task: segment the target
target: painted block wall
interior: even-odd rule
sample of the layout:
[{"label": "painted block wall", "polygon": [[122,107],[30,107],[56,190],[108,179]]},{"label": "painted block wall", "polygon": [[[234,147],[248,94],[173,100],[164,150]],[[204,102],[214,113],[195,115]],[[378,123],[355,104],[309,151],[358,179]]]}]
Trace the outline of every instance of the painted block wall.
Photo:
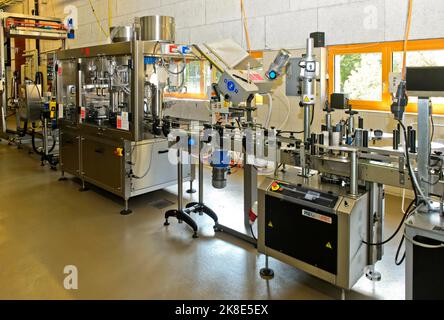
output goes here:
[{"label": "painted block wall", "polygon": [[[257,50],[287,48],[302,48],[307,35],[313,31],[326,31],[327,44],[342,44],[381,41],[400,40],[403,36],[407,0],[245,0],[245,7],[249,20],[252,48]],[[112,0],[113,25],[130,24],[135,16],[140,16],[158,14],[176,17],[178,42],[197,43],[231,37],[246,46],[242,29],[239,0]],[[63,9],[71,4],[78,8],[79,18],[78,38],[70,43],[72,47],[92,44],[106,40],[99,30],[89,4],[88,0],[52,0],[42,5],[42,13],[59,16],[63,14]],[[412,39],[435,38],[443,36],[442,22],[444,18],[444,0],[415,0],[411,35]],[[99,18],[105,27],[107,27],[107,0],[92,0]]]}]

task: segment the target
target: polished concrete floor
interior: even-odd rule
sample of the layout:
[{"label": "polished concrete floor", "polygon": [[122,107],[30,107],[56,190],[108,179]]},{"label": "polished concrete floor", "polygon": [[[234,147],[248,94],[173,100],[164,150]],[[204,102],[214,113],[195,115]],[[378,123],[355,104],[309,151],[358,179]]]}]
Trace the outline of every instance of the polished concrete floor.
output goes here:
[{"label": "polished concrete floor", "polygon": [[[269,281],[262,280],[257,273],[264,264],[264,257],[258,254],[253,246],[224,233],[213,234],[211,219],[205,216],[195,216],[200,228],[200,239],[192,239],[188,226],[174,222],[167,228],[163,227],[165,209],[159,209],[159,200],[171,201],[169,208],[175,208],[175,187],[141,196],[131,200],[132,216],[119,216],[122,205],[121,200],[105,192],[93,189],[88,192],[78,192],[79,184],[71,179],[64,182],[57,181],[60,173],[41,166],[37,156],[7,145],[3,140],[0,144],[0,299],[340,299],[341,291],[333,286],[271,258],[270,265],[275,270],[275,278]],[[363,277],[347,295],[346,299],[404,299],[404,265],[397,267],[393,261],[399,238],[386,246],[384,260],[377,265],[382,274],[382,281],[374,283]],[[238,221],[242,214],[239,172],[234,174],[227,189],[215,192],[207,187],[206,198],[215,211],[224,212],[223,222]],[[387,197],[386,235],[391,234],[401,217],[399,198]],[[75,265],[78,270],[78,290],[65,290],[63,283],[65,275],[64,268],[68,265]],[[186,195],[186,201],[193,199],[197,195]]]}]

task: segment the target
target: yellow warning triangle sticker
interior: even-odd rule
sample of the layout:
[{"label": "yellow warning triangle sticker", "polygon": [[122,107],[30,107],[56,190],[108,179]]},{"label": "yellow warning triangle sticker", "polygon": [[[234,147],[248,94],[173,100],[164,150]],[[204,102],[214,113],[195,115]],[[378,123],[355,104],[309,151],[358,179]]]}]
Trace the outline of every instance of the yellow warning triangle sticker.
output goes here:
[{"label": "yellow warning triangle sticker", "polygon": [[271,221],[270,221],[268,225],[268,227],[273,228],[273,225]]},{"label": "yellow warning triangle sticker", "polygon": [[310,102],[310,100],[308,96],[307,95],[304,99],[304,102]]},{"label": "yellow warning triangle sticker", "polygon": [[332,246],[330,242],[329,241],[326,245],[327,248],[332,249]]}]

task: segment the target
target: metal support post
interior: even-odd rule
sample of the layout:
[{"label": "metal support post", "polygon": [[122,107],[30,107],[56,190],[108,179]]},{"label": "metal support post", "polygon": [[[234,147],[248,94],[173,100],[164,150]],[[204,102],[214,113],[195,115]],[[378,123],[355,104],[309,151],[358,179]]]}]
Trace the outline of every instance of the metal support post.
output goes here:
[{"label": "metal support post", "polygon": [[349,193],[353,196],[357,196],[358,194],[358,161],[357,152],[358,151],[354,150],[349,153],[350,159],[350,189]]}]

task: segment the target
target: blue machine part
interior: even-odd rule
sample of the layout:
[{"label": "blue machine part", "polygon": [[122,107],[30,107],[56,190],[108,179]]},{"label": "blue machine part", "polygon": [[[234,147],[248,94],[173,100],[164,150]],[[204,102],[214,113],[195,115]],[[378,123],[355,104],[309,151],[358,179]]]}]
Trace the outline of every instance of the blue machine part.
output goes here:
[{"label": "blue machine part", "polygon": [[230,81],[227,83],[227,86],[228,90],[232,92],[233,91],[234,91],[236,87],[235,86],[234,82]]},{"label": "blue machine part", "polygon": [[157,62],[157,58],[155,57],[144,57],[144,64],[147,65],[152,65],[156,63]]},{"label": "blue machine part", "polygon": [[187,54],[191,52],[191,51],[190,47],[186,46],[181,46],[180,45],[179,50],[182,54]]},{"label": "blue machine part", "polygon": [[272,80],[275,80],[277,77],[277,73],[274,71],[270,71],[268,74],[268,78]]},{"label": "blue machine part", "polygon": [[211,165],[212,167],[221,168],[228,168],[230,164],[231,159],[227,150],[217,150],[213,152],[211,159]]},{"label": "blue machine part", "polygon": [[238,94],[238,89],[233,81],[225,79],[225,81],[224,81],[226,84],[228,91],[232,92],[236,92],[234,93]]},{"label": "blue machine part", "polygon": [[68,21],[68,33],[67,35],[68,39],[75,39],[75,37],[74,22],[72,18],[69,18]]}]

